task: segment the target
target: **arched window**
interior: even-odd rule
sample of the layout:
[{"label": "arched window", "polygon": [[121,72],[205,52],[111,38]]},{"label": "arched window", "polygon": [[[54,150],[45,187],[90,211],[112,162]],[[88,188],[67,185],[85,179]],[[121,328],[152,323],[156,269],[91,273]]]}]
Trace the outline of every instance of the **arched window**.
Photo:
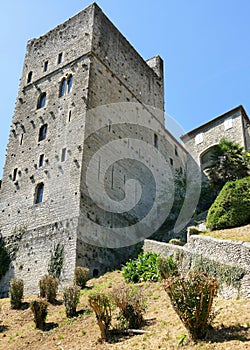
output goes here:
[{"label": "arched window", "polygon": [[31,70],[28,74],[27,79],[27,83],[30,83],[32,80],[32,76],[33,72]]},{"label": "arched window", "polygon": [[63,78],[60,85],[59,97],[61,97],[65,95],[66,91],[66,89],[67,83],[65,78]]},{"label": "arched window", "polygon": [[42,93],[41,93],[38,99],[37,105],[37,109],[39,109],[45,106],[46,102],[46,93],[44,92]]},{"label": "arched window", "polygon": [[36,186],[35,195],[34,204],[37,204],[42,202],[43,200],[44,184],[45,183],[40,183]]},{"label": "arched window", "polygon": [[45,139],[47,134],[47,124],[45,124],[40,127],[38,141],[41,141]]},{"label": "arched window", "polygon": [[67,77],[67,93],[69,94],[72,88],[72,85],[73,79],[72,75],[69,75],[68,79]]}]

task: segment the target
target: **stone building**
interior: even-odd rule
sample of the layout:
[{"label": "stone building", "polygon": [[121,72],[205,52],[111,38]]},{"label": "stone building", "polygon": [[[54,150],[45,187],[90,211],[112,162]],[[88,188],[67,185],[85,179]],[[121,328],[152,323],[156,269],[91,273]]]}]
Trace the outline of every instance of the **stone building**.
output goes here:
[{"label": "stone building", "polygon": [[[144,211],[153,208],[152,198],[155,182],[147,172],[144,163],[153,171],[160,173],[163,168],[159,160],[156,166],[157,151],[162,151],[167,169],[184,168],[186,151],[164,128],[164,112],[163,62],[159,56],[146,61],[141,57],[103,13],[95,3],[39,38],[28,41],[26,54],[10,133],[0,194],[1,232],[11,253],[11,261],[9,269],[0,282],[0,295],[7,295],[9,278],[16,277],[24,279],[25,294],[37,292],[39,279],[47,273],[52,257],[61,249],[64,259],[61,275],[62,284],[72,283],[75,266],[88,266],[94,276],[120,265],[132,254],[136,243],[143,239],[140,232],[134,232],[131,240],[127,229],[146,215]],[[95,205],[90,197],[86,182],[89,162],[106,143],[113,141],[112,155],[116,148],[116,141],[122,141],[138,158],[136,167],[130,159],[126,165],[121,158],[114,166],[108,167],[105,177],[105,190],[115,200],[123,200],[127,180],[135,178],[142,180],[141,190],[148,206],[135,199],[136,209],[125,213],[106,211],[99,205]],[[89,176],[90,186],[95,187],[103,175],[100,170],[103,160],[100,154],[93,176]],[[113,228],[120,228],[120,237],[116,237]],[[142,148],[136,145],[134,140],[144,141]],[[105,234],[104,230],[111,230],[111,235]],[[147,145],[151,147],[149,152],[144,149]]]},{"label": "stone building", "polygon": [[181,137],[182,140],[188,152],[190,153],[200,166],[202,170],[208,166],[210,161],[210,154],[214,146],[218,144],[222,138],[238,143],[241,146],[246,150],[250,150],[250,120],[242,106],[239,106],[231,110],[192,130]]}]

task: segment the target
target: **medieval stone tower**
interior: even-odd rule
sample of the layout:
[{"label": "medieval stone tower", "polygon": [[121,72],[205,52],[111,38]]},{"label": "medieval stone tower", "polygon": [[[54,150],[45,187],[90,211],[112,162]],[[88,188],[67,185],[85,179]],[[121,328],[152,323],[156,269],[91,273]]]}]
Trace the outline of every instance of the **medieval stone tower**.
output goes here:
[{"label": "medieval stone tower", "polygon": [[[11,247],[12,259],[9,270],[1,280],[1,295],[5,295],[8,290],[8,280],[14,276],[24,279],[26,293],[37,292],[38,281],[48,270],[48,266],[51,255],[58,245],[64,246],[64,263],[62,271],[62,281],[67,284],[72,280],[75,266],[88,266],[92,274],[96,275],[120,264],[128,253],[129,248],[102,248],[84,242],[79,234],[80,230],[87,233],[88,227],[84,225],[81,215],[85,213],[89,217],[104,221],[105,225],[115,225],[112,221],[123,220],[104,215],[89,203],[82,182],[85,175],[84,160],[92,146],[95,147],[102,138],[94,139],[86,145],[86,134],[90,132],[93,126],[103,122],[94,115],[87,116],[88,111],[102,105],[123,102],[136,102],[142,106],[149,105],[163,111],[164,102],[163,93],[163,64],[160,56],[145,61],[111,23],[95,3],[38,39],[32,39],[28,43],[9,140],[6,160],[0,193],[1,233]],[[171,166],[182,167],[185,150],[169,135],[169,145],[160,146],[157,134],[144,134],[142,129],[130,127],[130,135],[138,135],[157,148],[165,147]],[[112,118],[104,120],[106,137],[121,138],[128,130],[123,127],[112,128]],[[153,117],[162,125],[164,122],[163,113]],[[125,169],[121,163],[118,173]],[[112,189],[117,184],[112,182]],[[124,172],[120,177],[125,179]]]}]

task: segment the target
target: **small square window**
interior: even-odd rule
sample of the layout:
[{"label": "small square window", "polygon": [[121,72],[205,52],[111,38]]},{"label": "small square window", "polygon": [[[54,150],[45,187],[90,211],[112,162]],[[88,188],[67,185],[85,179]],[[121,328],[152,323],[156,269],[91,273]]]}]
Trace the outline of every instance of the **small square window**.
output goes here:
[{"label": "small square window", "polygon": [[203,142],[203,133],[200,133],[196,135],[195,138],[195,144],[197,145]]}]

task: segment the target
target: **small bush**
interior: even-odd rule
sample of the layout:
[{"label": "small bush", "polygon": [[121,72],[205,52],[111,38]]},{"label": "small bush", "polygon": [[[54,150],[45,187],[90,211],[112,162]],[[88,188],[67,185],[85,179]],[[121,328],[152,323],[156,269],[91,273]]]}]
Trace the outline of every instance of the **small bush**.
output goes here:
[{"label": "small bush", "polygon": [[207,227],[212,230],[219,229],[223,229],[241,226],[250,223],[250,176],[239,180],[227,182],[222,189],[220,193],[215,200],[208,212],[206,223]]},{"label": "small bush", "polygon": [[173,238],[168,242],[171,244],[181,246],[185,245],[186,242],[183,242],[181,239]]},{"label": "small bush", "polygon": [[80,287],[79,287],[75,285],[63,289],[63,296],[64,304],[66,309],[66,313],[67,317],[74,317],[76,314],[76,309],[80,299]]},{"label": "small bush", "polygon": [[114,301],[116,306],[120,309],[120,313],[118,318],[121,322],[122,328],[134,328],[136,329],[141,327],[143,323],[143,314],[146,310],[146,303],[145,298],[140,287],[134,286],[120,286],[112,290],[111,296]]},{"label": "small bush", "polygon": [[48,302],[49,302],[53,303],[56,299],[56,296],[58,288],[58,283],[59,283],[58,279],[54,277],[49,275],[45,275],[39,282],[40,296],[42,298],[46,298]]},{"label": "small bush", "polygon": [[112,316],[111,309],[111,301],[109,296],[105,294],[101,293],[95,293],[90,295],[89,296],[88,300],[90,307],[94,310],[96,317],[98,326],[99,326],[101,333],[101,339],[105,341],[107,340],[109,334],[109,330],[111,323]]},{"label": "small bush", "polygon": [[74,277],[74,283],[82,289],[84,288],[89,277],[89,272],[90,272],[88,268],[82,267],[77,267],[75,268]]},{"label": "small bush", "polygon": [[170,277],[177,276],[180,274],[179,271],[179,265],[177,261],[173,256],[173,255],[168,256],[170,257],[159,257],[158,262],[158,266],[160,275],[162,279],[165,279]]},{"label": "small bush", "polygon": [[208,329],[214,317],[214,313],[212,311],[212,307],[213,299],[218,289],[218,283],[216,279],[200,272],[191,270],[188,274],[168,278],[164,283],[164,287],[169,297],[174,309],[187,329],[192,339],[195,341],[199,339],[204,339]]},{"label": "small bush", "polygon": [[34,320],[36,328],[39,329],[43,330],[45,325],[45,321],[47,316],[47,309],[48,303],[45,301],[47,300],[39,299],[41,300],[37,300],[31,301],[30,306],[34,316]]},{"label": "small bush", "polygon": [[137,259],[127,262],[123,268],[123,275],[125,279],[126,282],[130,282],[135,283],[143,281],[158,281],[160,276],[159,273],[158,264],[158,260],[159,256],[160,255],[149,252],[148,252],[144,254],[139,254]]},{"label": "small bush", "polygon": [[23,294],[24,288],[24,284],[22,279],[18,279],[14,278],[10,280],[10,288],[9,290],[10,294],[10,298],[11,308],[14,309],[20,309],[20,308],[22,304]]}]

